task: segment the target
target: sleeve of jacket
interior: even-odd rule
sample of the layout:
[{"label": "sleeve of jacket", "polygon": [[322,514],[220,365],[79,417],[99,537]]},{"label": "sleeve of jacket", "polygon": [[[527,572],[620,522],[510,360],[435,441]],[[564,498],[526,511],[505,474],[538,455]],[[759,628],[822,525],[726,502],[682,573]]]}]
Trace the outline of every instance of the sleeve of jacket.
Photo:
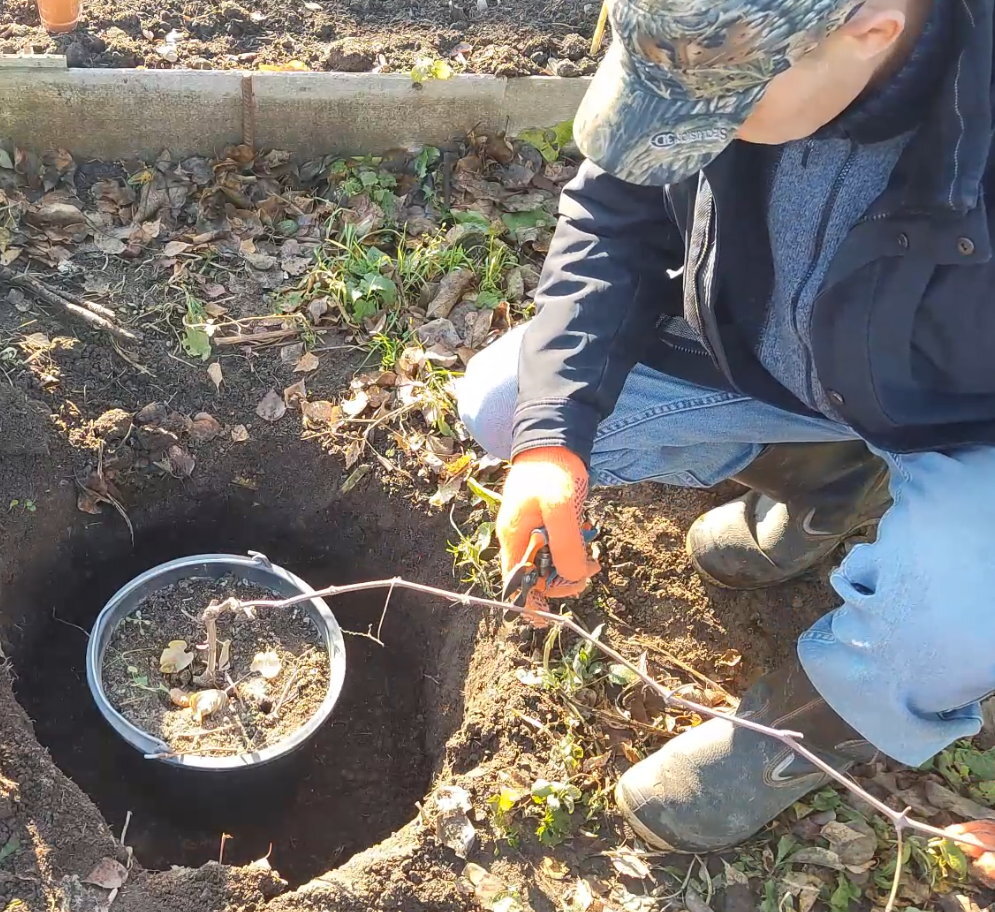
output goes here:
[{"label": "sleeve of jacket", "polygon": [[632,185],[611,176],[590,162],[584,162],[577,176],[562,190],[559,218],[536,295],[537,314],[525,332],[518,369],[519,389],[514,421],[512,455],[537,447],[561,444],[589,462],[598,423],[612,411],[627,376],[640,358],[661,313],[682,313],[682,281],[667,274],[684,264],[683,240],[670,216],[663,188]]}]

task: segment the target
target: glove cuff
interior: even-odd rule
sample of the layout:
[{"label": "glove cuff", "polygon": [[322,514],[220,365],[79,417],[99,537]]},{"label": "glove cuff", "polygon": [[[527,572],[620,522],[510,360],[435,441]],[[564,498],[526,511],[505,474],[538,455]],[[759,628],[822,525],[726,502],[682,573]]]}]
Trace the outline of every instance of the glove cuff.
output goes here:
[{"label": "glove cuff", "polygon": [[548,446],[530,449],[520,453],[512,459],[512,465],[541,463],[555,465],[562,468],[578,479],[587,479],[588,471],[582,459],[567,448],[559,446]]}]

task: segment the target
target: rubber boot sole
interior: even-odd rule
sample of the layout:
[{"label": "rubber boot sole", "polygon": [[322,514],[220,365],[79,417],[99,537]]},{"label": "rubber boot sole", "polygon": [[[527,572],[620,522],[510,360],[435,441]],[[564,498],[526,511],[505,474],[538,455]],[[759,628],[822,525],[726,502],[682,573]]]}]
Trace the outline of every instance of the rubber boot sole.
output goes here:
[{"label": "rubber boot sole", "polygon": [[626,824],[643,842],[657,850],[676,854],[689,855],[698,853],[677,849],[668,844],[642,823],[628,805],[624,792],[620,787],[620,783],[617,783],[614,792],[616,804],[622,815]]}]

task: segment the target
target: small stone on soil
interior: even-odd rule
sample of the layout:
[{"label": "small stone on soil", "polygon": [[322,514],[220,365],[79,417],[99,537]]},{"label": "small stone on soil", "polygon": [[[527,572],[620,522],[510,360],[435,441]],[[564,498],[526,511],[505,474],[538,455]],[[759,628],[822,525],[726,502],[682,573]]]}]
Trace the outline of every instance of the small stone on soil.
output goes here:
[{"label": "small stone on soil", "polygon": [[322,62],[326,69],[345,72],[365,72],[370,70],[375,62],[375,54],[371,49],[361,42],[351,38],[345,38],[331,42],[326,51]]},{"label": "small stone on soil", "polygon": [[93,433],[106,441],[115,441],[123,439],[129,432],[133,424],[133,419],[130,413],[122,409],[112,409],[105,412],[96,419],[93,424]]}]

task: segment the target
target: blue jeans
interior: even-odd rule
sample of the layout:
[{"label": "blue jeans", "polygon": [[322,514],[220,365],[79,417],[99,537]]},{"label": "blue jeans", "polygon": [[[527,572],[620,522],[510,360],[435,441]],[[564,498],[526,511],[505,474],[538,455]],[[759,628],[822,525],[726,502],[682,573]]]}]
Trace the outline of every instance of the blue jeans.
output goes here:
[{"label": "blue jeans", "polygon": [[[933,452],[904,455],[879,452],[890,468],[893,505],[882,519],[875,543],[857,545],[831,575],[831,584],[844,602],[799,637],[798,656],[809,678],[834,710],[881,751],[904,763],[917,766],[956,739],[976,734],[981,728],[980,700],[995,689],[995,447],[970,447],[947,453]],[[614,412],[599,425],[590,467],[594,485],[620,485],[647,480],[684,486],[711,486],[745,469],[767,444],[855,439],[851,428],[827,419],[798,416],[741,395],[701,387],[640,365],[629,374]],[[510,454],[513,413],[516,401],[518,356],[523,326],[506,334],[472,360],[458,390],[461,417],[480,444],[492,454],[506,459]]]}]

